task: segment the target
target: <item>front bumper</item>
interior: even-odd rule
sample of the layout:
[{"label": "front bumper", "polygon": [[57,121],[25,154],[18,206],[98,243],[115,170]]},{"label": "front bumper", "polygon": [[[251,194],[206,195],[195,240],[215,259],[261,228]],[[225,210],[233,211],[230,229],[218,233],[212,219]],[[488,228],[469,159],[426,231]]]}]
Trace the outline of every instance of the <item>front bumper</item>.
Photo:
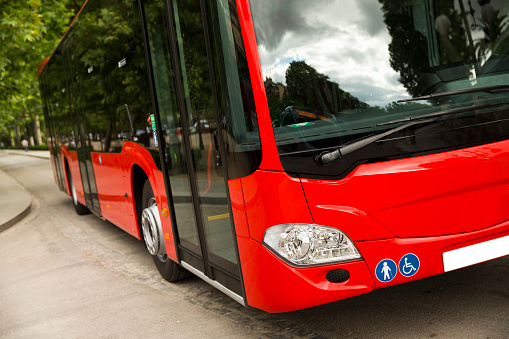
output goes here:
[{"label": "front bumper", "polygon": [[[263,246],[254,240],[238,236],[237,238],[242,265],[247,305],[269,312],[287,312],[336,301],[369,292],[375,289],[399,284],[439,274],[444,272],[443,254],[456,249],[504,237],[509,235],[509,221],[483,230],[444,236],[417,238],[395,238],[355,242],[364,260],[305,268],[293,267],[284,262]],[[419,264],[415,272],[406,276],[397,267],[390,280],[384,281],[383,274],[376,274],[384,260],[391,259],[397,266],[409,253],[418,257]],[[327,273],[335,269],[342,269],[350,272],[350,279],[341,283],[330,283],[326,278]]]}]

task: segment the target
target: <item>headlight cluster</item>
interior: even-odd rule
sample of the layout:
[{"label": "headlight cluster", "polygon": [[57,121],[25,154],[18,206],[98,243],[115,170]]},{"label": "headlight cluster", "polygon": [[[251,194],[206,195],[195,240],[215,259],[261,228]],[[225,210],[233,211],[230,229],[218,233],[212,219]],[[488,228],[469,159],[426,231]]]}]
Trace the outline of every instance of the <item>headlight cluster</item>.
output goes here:
[{"label": "headlight cluster", "polygon": [[363,258],[351,240],[341,231],[335,228],[310,224],[282,224],[268,228],[265,233],[263,241],[265,246],[293,264],[298,265],[313,265],[358,259]]}]

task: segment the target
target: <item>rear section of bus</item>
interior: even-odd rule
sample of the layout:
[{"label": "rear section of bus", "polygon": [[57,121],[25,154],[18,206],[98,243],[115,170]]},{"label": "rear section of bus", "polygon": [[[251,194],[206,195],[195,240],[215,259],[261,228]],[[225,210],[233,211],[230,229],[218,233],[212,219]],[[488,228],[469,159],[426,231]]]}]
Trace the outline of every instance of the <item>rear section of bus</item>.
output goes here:
[{"label": "rear section of bus", "polygon": [[326,0],[311,1],[237,1],[258,119],[263,157],[258,170],[249,176],[229,183],[247,301],[250,306],[274,312],[289,311],[334,301],[384,287],[411,281],[508,255],[509,249],[509,1],[469,1],[445,2],[436,0],[406,1],[376,0],[357,2]]}]

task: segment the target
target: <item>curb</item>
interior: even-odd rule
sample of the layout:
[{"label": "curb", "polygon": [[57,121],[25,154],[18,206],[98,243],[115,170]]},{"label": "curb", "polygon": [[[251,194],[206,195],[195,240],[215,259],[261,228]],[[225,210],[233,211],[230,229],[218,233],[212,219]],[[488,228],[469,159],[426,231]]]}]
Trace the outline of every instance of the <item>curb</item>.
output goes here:
[{"label": "curb", "polygon": [[27,190],[17,179],[7,172],[0,168],[0,181],[1,179],[0,188],[0,203],[1,207],[0,214],[0,232],[3,232],[19,222],[30,213],[31,210],[34,203],[34,199],[31,194]]},{"label": "curb", "polygon": [[30,201],[30,203],[25,210],[10,220],[1,225],[0,226],[0,233],[8,229],[20,221],[26,216],[28,215],[31,209],[32,205],[32,201]]}]

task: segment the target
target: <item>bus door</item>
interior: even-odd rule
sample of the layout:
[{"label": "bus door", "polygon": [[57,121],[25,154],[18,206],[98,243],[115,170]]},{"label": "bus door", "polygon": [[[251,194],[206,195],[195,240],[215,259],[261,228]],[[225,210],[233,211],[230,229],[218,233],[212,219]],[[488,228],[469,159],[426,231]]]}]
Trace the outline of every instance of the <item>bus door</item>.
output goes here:
[{"label": "bus door", "polygon": [[76,55],[76,48],[73,36],[70,36],[65,46],[63,46],[62,51],[64,58],[64,68],[70,92],[70,104],[73,117],[72,121],[73,125],[73,140],[76,146],[82,183],[87,207],[100,216],[101,214],[95,178],[91,158],[92,142],[96,139],[88,132],[87,125],[87,121],[82,100],[82,89],[80,85],[83,77],[87,70],[79,70]]},{"label": "bus door", "polygon": [[194,2],[169,0],[145,0],[144,5],[145,18],[159,117],[163,135],[160,139],[165,153],[164,165],[167,176],[167,186],[168,202],[173,202],[172,221],[177,226],[173,228],[178,237],[178,253],[182,266],[200,276],[238,301],[242,302],[242,288],[236,243],[234,235],[233,221],[230,211],[225,170],[220,155],[223,151],[219,149],[220,119],[213,90],[214,81],[210,70],[201,10]]}]

